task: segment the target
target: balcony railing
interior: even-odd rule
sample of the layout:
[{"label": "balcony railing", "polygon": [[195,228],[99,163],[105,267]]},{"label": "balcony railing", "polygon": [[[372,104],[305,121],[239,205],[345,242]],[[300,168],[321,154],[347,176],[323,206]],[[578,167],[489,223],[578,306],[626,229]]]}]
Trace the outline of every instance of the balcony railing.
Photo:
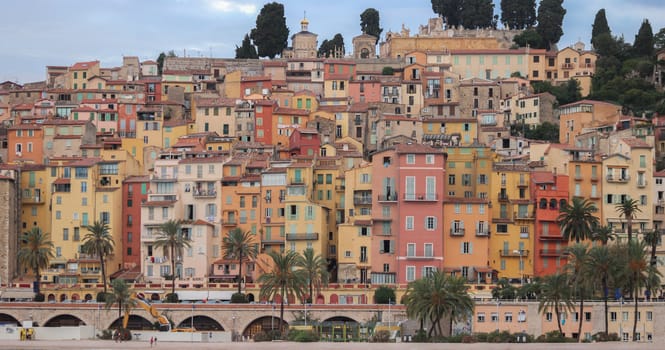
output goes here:
[{"label": "balcony railing", "polygon": [[397,193],[391,193],[393,194],[383,195],[378,195],[378,201],[381,202],[393,202],[397,201],[398,195]]},{"label": "balcony railing", "polygon": [[488,229],[476,229],[476,236],[481,237],[488,237],[489,235],[490,234]]},{"label": "balcony railing", "polygon": [[286,240],[318,240],[319,234],[317,233],[287,233],[286,236]]},{"label": "balcony railing", "polygon": [[345,185],[336,185],[335,188],[336,191],[341,191],[342,193],[345,189]]},{"label": "balcony railing", "polygon": [[223,227],[224,226],[237,226],[238,223],[237,219],[233,218],[231,219],[223,219],[221,222]]},{"label": "balcony railing", "polygon": [[520,238],[524,239],[528,239],[529,237],[529,232],[520,232]]},{"label": "balcony railing", "polygon": [[194,198],[216,198],[217,194],[216,190],[194,190],[193,195]]},{"label": "balcony railing", "polygon": [[405,193],[403,199],[406,201],[435,201],[439,198],[438,197],[436,193]]},{"label": "balcony railing", "polygon": [[514,218],[518,220],[534,220],[534,213],[532,212],[516,212],[518,211],[514,212]]},{"label": "balcony railing", "polygon": [[498,200],[501,201],[508,201],[509,199],[509,198],[508,194],[503,192],[499,192],[498,195]]},{"label": "balcony railing", "polygon": [[541,249],[540,251],[540,255],[543,256],[548,256],[555,257],[564,255],[564,251],[560,249]]},{"label": "balcony railing", "polygon": [[292,178],[289,184],[292,185],[304,185],[305,183],[305,182],[304,178]]},{"label": "balcony railing", "polygon": [[465,233],[465,229],[463,228],[457,227],[459,228],[451,228],[450,231],[450,235],[453,236],[464,236]]},{"label": "balcony railing", "polygon": [[503,257],[527,257],[529,253],[529,250],[500,250],[500,256]]},{"label": "balcony railing", "polygon": [[637,187],[642,188],[646,187],[648,182],[646,182],[648,181],[644,179],[640,181],[638,179],[637,186]]},{"label": "balcony railing", "polygon": [[372,198],[368,196],[354,196],[354,205],[371,205],[372,203]]},{"label": "balcony railing", "polygon": [[614,182],[625,183],[629,181],[630,179],[630,175],[627,174],[614,176],[613,174],[608,174],[606,178],[608,182]]}]

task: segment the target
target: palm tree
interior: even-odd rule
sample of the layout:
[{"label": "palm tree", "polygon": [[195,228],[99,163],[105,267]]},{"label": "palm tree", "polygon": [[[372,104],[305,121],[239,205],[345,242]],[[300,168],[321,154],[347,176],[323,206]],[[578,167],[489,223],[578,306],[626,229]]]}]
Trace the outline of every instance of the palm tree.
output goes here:
[{"label": "palm tree", "polygon": [[328,286],[329,274],[327,270],[327,261],[319,255],[311,248],[308,248],[303,251],[303,255],[298,258],[298,265],[305,272],[309,289],[309,303],[313,302],[313,287],[316,286],[317,290],[322,286]]},{"label": "palm tree", "polygon": [[588,252],[587,265],[587,272],[585,275],[589,278],[591,283],[599,284],[602,290],[605,312],[605,334],[608,335],[608,307],[609,285],[613,270],[617,268],[616,258],[615,256],[606,245],[592,247]]},{"label": "palm tree", "polygon": [[20,240],[22,245],[17,254],[17,259],[20,265],[33,271],[35,276],[35,291],[37,295],[40,293],[40,283],[41,277],[40,273],[41,269],[48,268],[50,259],[54,258],[53,250],[54,246],[49,233],[45,233],[38,227],[34,227],[30,230],[23,233]]},{"label": "palm tree", "polygon": [[428,337],[439,335],[443,335],[440,320],[447,315],[450,315],[450,329],[453,322],[465,319],[473,310],[474,304],[468,293],[468,287],[465,283],[464,278],[460,277],[451,276],[441,271],[436,271],[429,275],[413,282],[409,283],[404,301],[407,308],[407,314],[411,317],[417,318],[421,320],[421,325],[428,320],[430,324],[428,332]]},{"label": "palm tree", "polygon": [[107,295],[105,301],[105,309],[109,310],[114,304],[118,304],[118,318],[122,317],[124,311],[124,316],[122,324],[122,328],[126,328],[130,313],[137,306],[137,301],[132,296],[132,292],[124,280],[116,279],[111,282],[112,292]]},{"label": "palm tree", "polygon": [[587,286],[589,282],[587,268],[588,270],[588,246],[578,243],[567,248],[566,251],[568,258],[568,262],[566,266],[570,280],[570,285],[575,286],[580,302],[580,306],[578,316],[578,342],[582,341],[581,331],[584,318],[584,300]]},{"label": "palm tree", "polygon": [[568,277],[567,275],[560,273],[545,276],[543,282],[543,290],[540,299],[538,309],[540,313],[554,309],[556,316],[558,329],[561,334],[563,334],[560,317],[560,312],[566,309],[570,311],[574,309],[574,306],[571,301],[571,292],[570,287],[568,284]]},{"label": "palm tree", "polygon": [[616,239],[616,235],[613,231],[612,227],[607,225],[603,226],[597,226],[592,233],[592,241],[596,241],[601,242],[602,245],[607,245],[609,241],[613,241]]},{"label": "palm tree", "polygon": [[636,242],[628,241],[627,252],[627,256],[628,262],[626,267],[634,294],[634,313],[633,336],[633,341],[637,341],[636,336],[638,312],[638,294],[641,288],[648,288],[660,284],[660,272],[647,261],[646,243],[643,241]]},{"label": "palm tree", "polygon": [[260,294],[260,298],[274,300],[275,296],[280,294],[280,335],[282,331],[282,325],[284,318],[284,300],[290,295],[295,295],[297,298],[302,299],[306,282],[306,275],[302,269],[297,269],[299,256],[296,252],[290,250],[284,253],[279,253],[276,251],[271,251],[267,254],[271,259],[272,267],[271,271],[263,274],[257,279],[261,285]]},{"label": "palm tree", "polygon": [[628,240],[631,241],[632,239],[632,222],[636,217],[637,213],[641,212],[638,200],[628,198],[621,203],[616,205],[615,209],[619,214],[621,216],[626,220]]},{"label": "palm tree", "polygon": [[574,197],[571,204],[566,203],[560,210],[560,214],[558,218],[560,227],[564,237],[569,240],[574,240],[578,243],[591,237],[595,227],[599,225],[599,219],[593,215],[597,210],[597,209],[593,203],[586,199],[582,199],[578,197]]},{"label": "palm tree", "polygon": [[83,239],[82,251],[87,254],[98,257],[100,261],[102,278],[102,282],[104,289],[104,294],[107,294],[106,274],[105,267],[105,260],[107,256],[113,254],[114,250],[114,241],[109,228],[108,224],[102,221],[96,221],[91,225],[87,225],[83,227],[88,230],[88,232]]},{"label": "palm tree", "polygon": [[652,266],[656,266],[657,262],[656,251],[657,253],[657,247],[661,240],[661,230],[655,229],[651,231],[644,234],[644,240],[648,246],[650,246],[651,251],[650,256],[650,263]]},{"label": "palm tree", "polygon": [[255,259],[258,254],[253,234],[249,231],[243,232],[241,229],[237,228],[230,231],[227,236],[224,237],[222,241],[223,251],[224,256],[231,259],[237,259],[239,264],[238,277],[237,276],[238,290],[238,294],[242,294],[241,283],[243,277],[242,272],[242,267],[244,259],[247,258]]},{"label": "palm tree", "polygon": [[189,237],[183,235],[181,227],[182,221],[180,220],[170,220],[165,222],[158,227],[158,235],[154,243],[154,247],[157,248],[161,247],[165,250],[165,255],[169,255],[171,262],[172,291],[171,295],[175,295],[175,279],[176,275],[175,270],[176,256],[182,256],[183,249],[191,247],[191,241]]}]

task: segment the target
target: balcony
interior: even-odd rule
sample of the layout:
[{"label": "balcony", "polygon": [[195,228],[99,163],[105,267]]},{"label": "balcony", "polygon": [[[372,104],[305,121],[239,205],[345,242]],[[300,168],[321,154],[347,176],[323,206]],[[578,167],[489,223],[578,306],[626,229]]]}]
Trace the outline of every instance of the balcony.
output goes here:
[{"label": "balcony", "polygon": [[573,64],[571,63],[563,63],[561,67],[563,68],[561,69],[573,69]]},{"label": "balcony", "polygon": [[305,185],[305,181],[304,178],[294,177],[296,178],[291,178],[290,181],[289,185]]},{"label": "balcony", "polygon": [[486,229],[476,229],[476,236],[479,237],[489,237],[490,233],[488,229],[484,228]]},{"label": "balcony", "polygon": [[136,138],[136,131],[118,131],[118,133],[119,137],[124,138]]},{"label": "balcony", "polygon": [[28,197],[22,197],[21,200],[23,204],[43,204],[45,203],[43,197],[41,196],[32,196]]},{"label": "balcony", "polygon": [[528,257],[529,251],[527,250],[500,250],[500,256],[503,257]]},{"label": "balcony", "polygon": [[528,182],[524,181],[519,181],[517,185],[519,187],[528,187]]},{"label": "balcony", "polygon": [[613,174],[608,174],[606,178],[608,182],[622,183],[626,183],[630,180],[630,176],[627,174],[614,176]]},{"label": "balcony", "polygon": [[437,201],[439,196],[435,193],[405,193],[404,196],[404,201]]},{"label": "balcony", "polygon": [[391,193],[393,194],[383,195],[378,195],[378,202],[396,202],[398,197],[398,194],[396,193]]},{"label": "balcony", "polygon": [[230,219],[223,219],[221,222],[222,226],[231,227],[237,226],[238,223],[237,219],[233,218],[228,218]]},{"label": "balcony", "polygon": [[564,251],[561,249],[540,249],[540,256],[557,257],[564,255]]},{"label": "balcony", "polygon": [[548,234],[544,234],[540,235],[539,239],[542,240],[565,240],[565,238],[560,234],[557,235],[549,233]]},{"label": "balcony", "polygon": [[345,185],[336,185],[335,188],[336,191],[343,192],[345,191]]},{"label": "balcony", "polygon": [[450,235],[456,237],[464,236],[465,232],[465,229],[463,228],[458,227],[456,228],[451,228],[450,231]]},{"label": "balcony", "polygon": [[371,205],[372,203],[372,198],[367,196],[354,196],[354,205]]},{"label": "balcony", "polygon": [[647,181],[646,179],[642,179],[641,182],[639,179],[637,182],[637,187],[640,188],[644,188],[646,187],[648,182]]},{"label": "balcony", "polygon": [[509,201],[509,197],[507,193],[503,192],[499,192],[498,195],[498,200],[501,202],[505,202]]},{"label": "balcony", "polygon": [[514,218],[517,220],[533,220],[535,219],[534,214],[533,212],[516,212],[518,211],[514,212]]},{"label": "balcony", "polygon": [[317,233],[287,233],[286,236],[286,240],[293,241],[301,241],[318,240],[319,234]]},{"label": "balcony", "polygon": [[529,232],[520,232],[520,238],[523,239],[528,239],[529,237]]},{"label": "balcony", "polygon": [[193,193],[193,197],[196,198],[216,198],[217,194],[216,190],[208,190],[200,189],[202,190],[196,189],[194,189]]}]

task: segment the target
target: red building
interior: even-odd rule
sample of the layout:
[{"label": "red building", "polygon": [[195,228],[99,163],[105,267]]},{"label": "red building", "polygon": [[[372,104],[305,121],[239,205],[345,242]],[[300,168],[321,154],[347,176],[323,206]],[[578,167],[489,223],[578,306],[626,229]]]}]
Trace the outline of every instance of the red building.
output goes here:
[{"label": "red building", "polygon": [[558,222],[561,206],[569,199],[569,175],[560,175],[549,172],[531,172],[531,195],[536,204],[535,215],[535,228],[534,270],[534,276],[545,276],[559,271],[566,263],[564,252],[568,242],[562,235]]},{"label": "red building", "polygon": [[443,266],[443,237],[442,233],[443,221],[443,203],[441,195],[444,191],[444,154],[440,151],[425,145],[415,144],[398,144],[392,149],[388,149],[374,155],[372,159],[373,173],[372,184],[372,200],[376,199],[372,207],[372,215],[375,223],[372,229],[372,284],[407,283],[423,277],[436,270],[441,270]]},{"label": "red building", "polygon": [[123,243],[117,245],[123,247],[122,255],[123,259],[123,270],[134,271],[141,272],[141,204],[147,200],[150,180],[148,176],[131,176],[123,181],[122,192],[122,213],[123,217],[122,232]]},{"label": "red building", "polygon": [[299,128],[294,130],[289,139],[289,151],[291,156],[300,155],[309,156],[313,156],[318,154],[321,144],[319,133],[315,128]]}]

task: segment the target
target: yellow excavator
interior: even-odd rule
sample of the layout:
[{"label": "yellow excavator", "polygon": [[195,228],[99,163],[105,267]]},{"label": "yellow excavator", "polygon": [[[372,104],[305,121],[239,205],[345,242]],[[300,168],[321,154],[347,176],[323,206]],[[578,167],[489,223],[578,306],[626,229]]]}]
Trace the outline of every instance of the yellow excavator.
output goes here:
[{"label": "yellow excavator", "polygon": [[[131,299],[135,300],[137,305],[145,310],[154,318],[158,321],[159,325],[159,330],[165,332],[172,331],[170,321],[156,309],[154,305],[151,305],[149,301],[145,297],[143,293],[135,293],[137,294],[132,294]],[[130,316],[129,312],[125,312],[123,320],[123,328],[127,328],[128,321]]]}]

